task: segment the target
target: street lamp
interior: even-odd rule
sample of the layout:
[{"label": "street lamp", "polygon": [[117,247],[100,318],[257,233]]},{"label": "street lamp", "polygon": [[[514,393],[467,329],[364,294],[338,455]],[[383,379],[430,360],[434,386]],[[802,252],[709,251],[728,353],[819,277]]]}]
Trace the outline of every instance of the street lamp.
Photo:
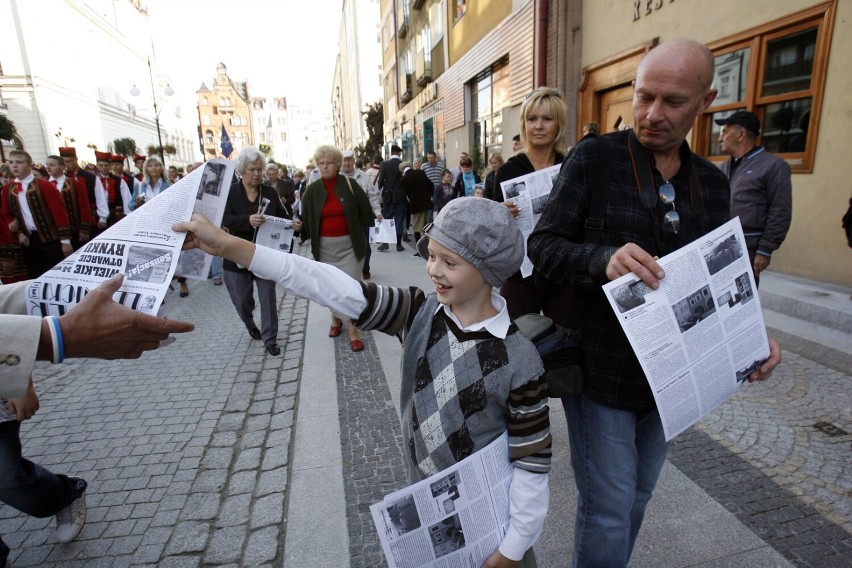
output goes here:
[{"label": "street lamp", "polygon": [[[149,77],[152,93],[153,108],[158,139],[159,151],[161,162],[165,164],[163,144],[161,134],[161,129],[159,119],[159,112],[153,78],[152,67],[150,57],[147,58],[147,63],[149,71]],[[174,90],[168,82],[163,92],[168,98],[174,94]],[[141,91],[135,83],[130,91],[130,94],[135,97],[140,95]]]}]

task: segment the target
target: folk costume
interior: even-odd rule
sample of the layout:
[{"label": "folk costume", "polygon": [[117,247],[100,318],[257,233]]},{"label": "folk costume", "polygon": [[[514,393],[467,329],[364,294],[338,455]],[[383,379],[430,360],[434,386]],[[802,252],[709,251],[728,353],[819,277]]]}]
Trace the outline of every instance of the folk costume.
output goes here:
[{"label": "folk costume", "polygon": [[26,178],[16,180],[4,187],[3,218],[6,223],[16,220],[20,231],[28,236],[29,246],[22,246],[23,258],[31,278],[37,278],[64,259],[62,244],[71,244],[70,222],[62,199],[52,185],[30,173]]},{"label": "folk costume", "polygon": [[[109,210],[106,192],[98,176],[79,167],[75,171],[68,170],[65,174],[71,176],[85,184],[87,188],[91,214],[94,223],[92,237],[99,231],[95,230],[99,223],[106,223],[109,216]],[[61,157],[77,157],[76,150],[74,147],[60,147],[59,152]]]},{"label": "folk costume", "polygon": [[79,249],[82,244],[88,240],[96,224],[92,218],[87,189],[84,183],[64,174],[58,178],[51,177],[48,182],[56,188],[62,198],[67,213],[69,218],[72,248]]}]

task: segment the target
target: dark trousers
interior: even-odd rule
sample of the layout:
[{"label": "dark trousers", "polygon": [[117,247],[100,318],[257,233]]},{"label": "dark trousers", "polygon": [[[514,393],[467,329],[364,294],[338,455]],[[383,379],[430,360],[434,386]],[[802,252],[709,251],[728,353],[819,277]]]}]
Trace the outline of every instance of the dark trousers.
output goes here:
[{"label": "dark trousers", "polygon": [[363,265],[362,272],[370,272],[371,245],[369,240],[371,227],[364,227],[365,245],[366,245],[365,254]]},{"label": "dark trousers", "polygon": [[37,278],[49,270],[64,259],[64,255],[61,248],[61,244],[59,240],[42,243],[37,233],[34,232],[29,235],[29,246],[21,248],[23,259],[29,273],[30,278]]},{"label": "dark trousers", "polygon": [[397,244],[401,244],[404,231],[403,223],[404,223],[406,211],[406,204],[403,202],[393,202],[384,204],[383,209],[383,216],[387,219],[393,219],[397,237]]},{"label": "dark trousers", "polygon": [[[85,481],[70,479],[67,475],[56,474],[22,457],[22,448],[20,438],[20,422],[13,420],[0,423],[0,501],[28,515],[39,518],[46,518],[56,514],[82,495],[86,487]],[[9,553],[8,546],[0,540],[0,565],[4,566]]]},{"label": "dark trousers", "polygon": [[277,343],[278,327],[278,320],[276,298],[276,282],[259,278],[249,271],[238,271],[224,270],[224,281],[230,297],[239,317],[249,331],[256,326],[253,317],[255,306],[252,283],[256,284],[261,308],[261,334],[265,345]]}]

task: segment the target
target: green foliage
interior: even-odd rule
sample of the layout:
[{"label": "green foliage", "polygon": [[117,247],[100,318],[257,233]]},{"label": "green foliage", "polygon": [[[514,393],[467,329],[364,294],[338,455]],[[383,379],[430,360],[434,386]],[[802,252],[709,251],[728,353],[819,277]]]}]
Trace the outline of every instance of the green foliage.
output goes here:
[{"label": "green foliage", "polygon": [[12,140],[14,136],[17,132],[16,128],[14,124],[6,115],[0,114],[0,139],[5,140]]},{"label": "green foliage", "polygon": [[131,138],[120,138],[113,140],[112,145],[115,153],[126,157],[135,155],[137,151],[136,141]]},{"label": "green foliage", "polygon": [[380,153],[383,143],[383,127],[384,123],[383,104],[380,100],[367,107],[367,110],[362,113],[365,117],[365,121],[368,133],[368,140],[362,145],[357,146],[354,150],[357,155],[371,160],[376,153]]},{"label": "green foliage", "polygon": [[481,175],[483,174],[484,168],[483,154],[479,144],[474,142],[470,152],[470,157],[473,164],[473,170]]}]

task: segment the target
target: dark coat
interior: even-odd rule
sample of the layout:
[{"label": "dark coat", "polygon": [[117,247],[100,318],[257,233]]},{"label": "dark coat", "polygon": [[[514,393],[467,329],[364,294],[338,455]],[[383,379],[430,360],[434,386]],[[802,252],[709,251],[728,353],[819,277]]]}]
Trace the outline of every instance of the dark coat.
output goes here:
[{"label": "dark coat", "polygon": [[405,194],[401,187],[400,183],[402,175],[399,170],[399,166],[401,162],[400,156],[393,156],[382,163],[380,171],[376,180],[376,187],[379,189],[383,204],[390,203],[405,202],[406,198]]},{"label": "dark coat", "polygon": [[[334,190],[336,197],[340,200],[348,227],[354,253],[357,259],[363,258],[366,252],[366,244],[364,234],[364,228],[373,226],[375,218],[368,197],[365,192],[355,180],[338,174]],[[314,258],[321,261],[319,248],[321,213],[328,195],[321,178],[307,186],[302,197],[302,212],[303,232],[310,237],[312,253]]]},{"label": "dark coat", "polygon": [[400,182],[409,202],[410,212],[413,214],[431,210],[433,206],[432,199],[432,195],[435,190],[425,171],[418,169],[410,168],[402,177]]},{"label": "dark coat", "polygon": [[[455,182],[454,189],[454,197],[464,197],[466,194],[464,184],[464,175],[462,171],[458,176]],[[478,173],[474,170],[474,178],[475,184],[479,184],[482,180]]]},{"label": "dark coat", "polygon": [[[227,229],[231,234],[248,241],[253,241],[256,229],[250,225],[249,217],[257,213],[260,201],[264,198],[270,199],[265,213],[267,215],[282,218],[291,218],[284,207],[275,190],[270,186],[263,184],[259,185],[258,201],[254,203],[250,202],[246,194],[246,190],[241,181],[231,185],[223,215],[222,226]],[[225,259],[223,263],[223,269],[231,271],[245,270],[237,267],[236,263]]]}]

